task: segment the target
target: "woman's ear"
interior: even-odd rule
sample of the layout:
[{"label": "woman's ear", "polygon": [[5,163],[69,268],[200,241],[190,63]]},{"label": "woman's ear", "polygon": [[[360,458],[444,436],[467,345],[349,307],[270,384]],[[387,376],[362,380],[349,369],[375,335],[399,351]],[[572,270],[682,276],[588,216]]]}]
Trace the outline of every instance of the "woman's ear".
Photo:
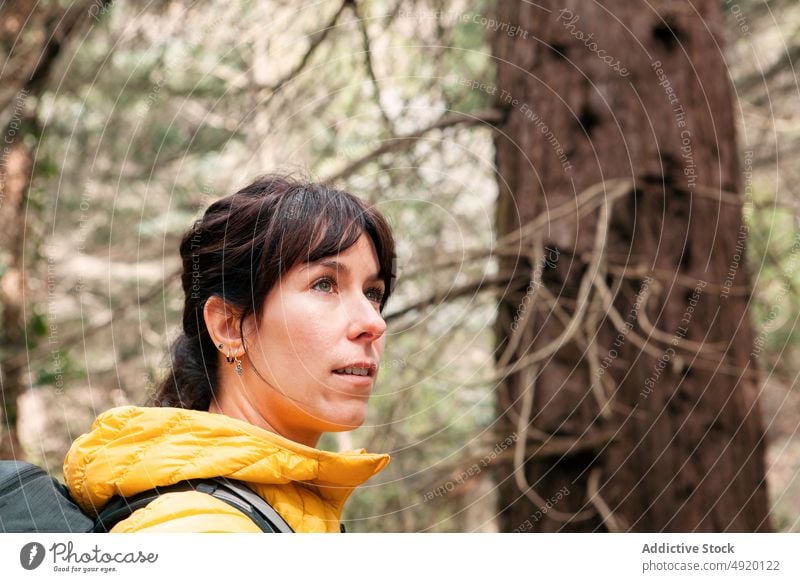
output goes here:
[{"label": "woman's ear", "polygon": [[240,311],[233,308],[219,296],[211,296],[206,302],[204,308],[204,317],[207,329],[212,340],[218,348],[222,344],[221,351],[225,354],[239,355],[242,350],[242,342],[240,324]]}]

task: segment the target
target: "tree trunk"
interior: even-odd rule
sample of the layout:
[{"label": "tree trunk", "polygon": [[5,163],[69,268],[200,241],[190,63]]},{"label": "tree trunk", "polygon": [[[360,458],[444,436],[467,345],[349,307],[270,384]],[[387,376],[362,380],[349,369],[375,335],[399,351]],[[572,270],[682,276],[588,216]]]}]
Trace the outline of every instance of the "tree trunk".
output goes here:
[{"label": "tree trunk", "polygon": [[28,99],[39,96],[46,88],[50,73],[67,39],[79,29],[78,24],[89,25],[93,13],[89,8],[105,7],[107,2],[75,2],[65,9],[58,6],[48,7],[32,1],[5,3],[0,9],[0,48],[5,65],[0,80],[0,125],[4,130],[0,146],[0,265],[0,304],[2,311],[0,338],[0,392],[2,396],[2,419],[0,423],[0,459],[25,458],[17,435],[21,422],[18,415],[18,399],[26,385],[26,369],[16,364],[21,354],[27,354],[25,303],[26,296],[25,267],[31,269],[31,261],[25,262],[26,223],[31,213],[27,197],[33,173],[32,145],[25,138],[33,138],[39,133],[36,109],[27,106]]},{"label": "tree trunk", "polygon": [[[0,195],[2,202],[0,209],[0,248],[4,270],[0,280],[0,304],[2,308],[2,332],[0,339],[4,365],[10,355],[24,351],[25,345],[24,305],[25,289],[25,276],[22,268],[23,256],[26,193],[29,186],[32,166],[31,154],[18,136],[22,134],[24,125],[21,116],[15,115],[7,127],[3,147],[3,158],[0,164]],[[18,438],[17,401],[25,386],[24,368],[12,370],[3,365],[0,369],[0,384],[3,400],[3,422],[5,431],[0,432],[0,459],[19,459],[25,457]],[[24,95],[17,103],[24,108]]]},{"label": "tree trunk", "polygon": [[500,194],[497,212],[498,240],[538,217],[543,224],[504,245],[508,252],[499,268],[530,274],[531,283],[504,294],[495,326],[499,364],[516,364],[498,388],[499,434],[517,433],[518,458],[498,472],[500,531],[769,531],[764,464],[764,441],[758,399],[759,385],[748,306],[752,286],[744,263],[746,234],[731,89],[722,52],[723,26],[720,3],[713,0],[636,2],[613,0],[601,3],[574,0],[567,3],[496,2],[493,18],[501,24],[492,40],[497,69],[496,105],[509,113],[495,140]]}]

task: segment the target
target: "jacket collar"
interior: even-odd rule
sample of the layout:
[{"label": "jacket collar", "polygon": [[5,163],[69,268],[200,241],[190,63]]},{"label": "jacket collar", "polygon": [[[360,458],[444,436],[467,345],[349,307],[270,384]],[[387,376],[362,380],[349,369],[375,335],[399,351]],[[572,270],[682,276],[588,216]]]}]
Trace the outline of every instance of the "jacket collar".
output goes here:
[{"label": "jacket collar", "polygon": [[337,453],[312,448],[243,421],[219,414],[175,408],[154,408],[127,406],[112,409],[98,416],[91,431],[76,440],[64,460],[64,476],[73,497],[85,508],[101,507],[114,495],[130,496],[153,487],[171,484],[187,479],[222,476],[251,483],[263,497],[263,486],[300,482],[313,489],[339,512],[353,490],[385,467],[391,459],[388,454],[371,454],[362,449]]}]

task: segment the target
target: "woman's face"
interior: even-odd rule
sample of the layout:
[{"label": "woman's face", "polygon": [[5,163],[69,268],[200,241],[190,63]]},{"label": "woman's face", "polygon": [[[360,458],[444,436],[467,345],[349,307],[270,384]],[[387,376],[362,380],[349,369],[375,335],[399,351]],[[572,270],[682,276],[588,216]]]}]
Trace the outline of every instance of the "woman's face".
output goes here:
[{"label": "woman's face", "polygon": [[[243,361],[246,397],[267,424],[281,435],[296,441],[314,446],[322,432],[352,430],[363,423],[384,347],[386,324],[378,310],[384,290],[384,282],[378,278],[379,264],[371,239],[363,233],[355,244],[337,256],[327,257],[316,263],[295,265],[267,295],[262,316],[256,329],[250,333],[244,328],[250,362]],[[362,370],[345,369],[354,366],[366,366],[366,376],[357,374]],[[252,370],[253,364],[264,380]]]}]

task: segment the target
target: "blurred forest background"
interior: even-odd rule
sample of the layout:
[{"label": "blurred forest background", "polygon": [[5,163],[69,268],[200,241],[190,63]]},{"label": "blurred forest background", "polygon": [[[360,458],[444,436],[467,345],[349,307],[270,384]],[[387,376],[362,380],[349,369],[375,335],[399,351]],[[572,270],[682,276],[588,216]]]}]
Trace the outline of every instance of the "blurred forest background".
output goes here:
[{"label": "blurred forest background", "polygon": [[[393,463],[352,497],[345,514],[349,531],[538,531],[548,518],[548,531],[561,530],[568,506],[589,523],[588,531],[636,530],[635,520],[614,518],[616,505],[599,494],[596,472],[575,490],[565,481],[533,497],[521,488],[519,433],[496,423],[510,404],[498,401],[498,358],[498,304],[506,300],[517,306],[524,294],[509,295],[497,239],[504,178],[497,135],[509,113],[498,108],[498,58],[503,42],[536,44],[542,38],[522,26],[492,15],[510,10],[504,2],[415,0],[290,2],[283,0],[81,2],[48,0],[0,4],[0,124],[4,130],[0,211],[0,357],[3,403],[2,454],[43,464],[56,476],[70,442],[88,429],[96,414],[112,406],[143,403],[169,365],[167,349],[180,323],[179,238],[210,201],[234,191],[259,174],[279,169],[334,183],[376,204],[393,225],[398,245],[398,285],[386,311],[390,334],[367,424],[351,434],[325,435],[320,448],[391,453]],[[770,523],[773,531],[800,531],[800,388],[798,384],[800,281],[796,260],[800,222],[800,165],[794,156],[800,136],[800,94],[795,66],[800,54],[800,5],[790,0],[707,1],[722,19],[724,74],[731,77],[740,191],[717,193],[717,197],[740,195],[747,240],[745,262],[753,292],[745,291],[757,379]],[[537,463],[564,466],[575,445],[562,446],[563,434],[549,431],[539,437]],[[558,28],[596,59],[577,32],[595,30],[598,21],[562,19]],[[606,448],[609,439],[581,444],[580,476]],[[567,251],[539,238],[539,257],[567,257]],[[538,294],[533,309],[570,319]],[[601,395],[593,394],[604,422],[614,425]],[[512,418],[541,405],[523,398]],[[692,218],[711,231],[718,217],[698,215]],[[638,527],[692,529],[696,526],[662,523]],[[529,503],[508,519],[510,503]],[[571,2],[575,14],[593,2]],[[561,6],[547,2],[553,21]],[[625,63],[626,51],[609,49]],[[558,140],[570,140],[552,124]]]}]

